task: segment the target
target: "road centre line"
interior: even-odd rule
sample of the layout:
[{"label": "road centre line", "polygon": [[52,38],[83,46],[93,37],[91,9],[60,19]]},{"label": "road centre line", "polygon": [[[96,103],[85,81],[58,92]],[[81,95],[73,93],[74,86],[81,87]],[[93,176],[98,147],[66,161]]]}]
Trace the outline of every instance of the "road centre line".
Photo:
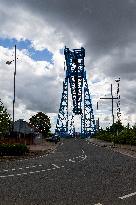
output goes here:
[{"label": "road centre line", "polygon": [[19,169],[19,170],[26,169],[34,168],[44,166],[40,164],[39,165],[27,166],[23,168],[24,167],[14,168],[10,169],[12,170],[8,170],[4,169],[0,171],[0,172],[4,172],[15,171]]},{"label": "road centre line", "polygon": [[[9,169],[11,170],[4,169],[1,171],[0,172],[5,172],[14,171],[33,168],[40,167],[44,166],[40,164],[38,165],[29,166],[16,168]],[[32,173],[32,171],[27,173],[26,172],[22,173],[18,173],[14,175],[14,174],[5,175],[1,175],[0,178],[10,177],[13,176],[17,176],[26,175],[30,173],[30,174],[44,172],[41,170],[39,171],[38,169],[37,171],[33,171]],[[72,162],[75,163],[76,161],[72,159],[76,159],[81,158],[83,159],[78,162],[80,162],[86,159],[87,156],[82,154],[81,156],[78,156],[74,158],[65,160],[66,161]],[[60,166],[60,167],[55,164],[51,164],[54,166],[53,168],[44,170],[44,171],[48,171],[53,170],[57,168],[58,170],[58,168],[62,168],[65,166]],[[84,153],[84,150],[81,151]]]},{"label": "road centre line", "polygon": [[[50,169],[42,170],[31,171],[27,173],[26,172],[24,173],[19,173],[15,174],[5,175],[0,176],[0,178],[5,178],[9,177],[18,176],[30,174],[38,173],[48,171],[50,171],[58,168],[53,167],[55,168]],[[60,168],[64,168],[63,164]]]},{"label": "road centre line", "polygon": [[125,195],[121,197],[118,198],[120,199],[125,199],[130,197],[136,195],[136,192],[132,193],[131,193],[127,195]]},{"label": "road centre line", "polygon": [[59,168],[60,168],[60,167],[54,164],[52,164],[54,167]]},{"label": "road centre line", "polygon": [[[31,171],[27,173],[26,172],[22,173],[13,174],[7,175],[1,175],[0,178],[4,178],[9,177],[18,176],[37,173],[48,171],[54,170],[60,168],[64,168],[65,166],[64,165],[60,166],[60,167],[55,164],[51,164],[55,167],[51,168],[49,168],[45,170],[41,170]],[[44,166],[40,164],[38,165],[28,166],[23,168],[21,167],[17,169],[13,168],[12,170],[11,168],[11,171],[21,169],[21,170],[26,168],[27,169],[34,168],[40,166],[38,167]],[[86,159],[87,157],[87,155],[83,155],[79,156],[72,159],[79,158],[83,158],[78,162],[80,162]],[[76,163],[74,162],[77,162],[71,159],[70,159],[66,161],[72,162]],[[7,172],[10,170],[4,170],[6,169],[2,170]],[[84,150],[81,151],[84,153]]]},{"label": "road centre line", "polygon": [[71,162],[75,163],[75,161],[70,159],[69,158],[69,162]]}]

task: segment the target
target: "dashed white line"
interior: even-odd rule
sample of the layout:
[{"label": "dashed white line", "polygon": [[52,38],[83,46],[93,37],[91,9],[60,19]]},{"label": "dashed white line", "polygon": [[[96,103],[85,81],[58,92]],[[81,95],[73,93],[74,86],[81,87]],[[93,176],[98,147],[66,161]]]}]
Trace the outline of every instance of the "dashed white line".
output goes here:
[{"label": "dashed white line", "polygon": [[70,159],[69,160],[69,161],[75,163],[75,161]]},{"label": "dashed white line", "polygon": [[127,195],[125,195],[121,197],[118,198],[123,199],[136,195],[136,192],[132,193],[131,193]]},{"label": "dashed white line", "polygon": [[[14,174],[5,175],[1,175],[0,178],[12,177],[13,176],[18,176],[37,173],[48,171],[55,170],[57,167],[57,169],[60,168],[64,168],[64,167],[63,165],[59,167],[59,166],[55,164],[51,164],[55,167],[51,168],[49,168],[45,170],[29,171],[31,172],[25,173],[27,172],[22,173],[18,173],[14,175]],[[86,159],[87,156],[86,155],[82,155],[85,153],[83,149],[82,152],[84,153],[80,156],[76,156],[75,158],[64,160],[67,161],[75,163],[76,161],[74,159],[82,158],[83,159],[78,162],[80,162]],[[41,167],[44,165],[40,164],[39,165],[27,166],[23,168],[22,167],[16,168],[12,168],[11,171],[26,169],[28,169],[37,167]],[[4,170],[0,171],[1,172],[5,172],[3,171],[7,172],[11,170],[2,169]],[[46,157],[48,155],[47,153]],[[27,158],[26,160],[28,160]]]},{"label": "dashed white line", "polygon": [[54,164],[52,164],[54,167],[59,168],[60,168],[60,167]]},{"label": "dashed white line", "polygon": [[22,173],[23,175],[27,175],[27,173]]},{"label": "dashed white line", "polygon": [[9,177],[14,176],[16,175],[10,174],[12,175],[8,175]]},{"label": "dashed white line", "polygon": [[34,172],[39,173],[41,171],[36,171]]},{"label": "dashed white line", "polygon": [[28,172],[31,174],[36,173],[34,172],[30,171],[32,172]]}]

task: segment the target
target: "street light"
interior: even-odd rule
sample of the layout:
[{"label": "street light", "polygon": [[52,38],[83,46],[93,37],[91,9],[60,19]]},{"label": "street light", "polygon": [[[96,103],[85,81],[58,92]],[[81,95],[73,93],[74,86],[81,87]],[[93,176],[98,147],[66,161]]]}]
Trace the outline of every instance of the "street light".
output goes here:
[{"label": "street light", "polygon": [[6,64],[8,65],[12,64],[13,61],[14,61],[15,64],[14,65],[15,68],[14,73],[14,92],[13,105],[13,118],[12,131],[14,130],[14,112],[15,98],[15,83],[16,69],[16,44],[15,46],[15,55],[14,60],[11,61],[7,61]]}]

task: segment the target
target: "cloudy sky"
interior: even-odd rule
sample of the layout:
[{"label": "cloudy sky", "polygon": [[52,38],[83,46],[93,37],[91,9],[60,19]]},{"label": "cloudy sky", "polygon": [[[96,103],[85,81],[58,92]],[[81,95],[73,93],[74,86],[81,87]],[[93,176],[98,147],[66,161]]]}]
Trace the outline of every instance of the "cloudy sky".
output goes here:
[{"label": "cloudy sky", "polygon": [[[52,129],[54,129],[62,92],[62,83],[65,76],[64,67],[64,56],[63,52],[65,44],[69,49],[84,47],[86,51],[85,66],[95,117],[100,117],[100,125],[105,126],[112,122],[111,113],[111,100],[100,100],[100,97],[110,97],[110,84],[113,83],[113,92],[116,97],[117,84],[114,80],[120,77],[120,86],[122,122],[125,124],[129,123],[134,124],[136,121],[136,85],[135,81],[136,77],[136,0],[45,0],[0,0],[0,97],[12,116],[13,84],[14,63],[7,65],[6,62],[14,59],[14,45],[17,44],[17,58],[16,93],[15,116],[15,120],[20,118],[28,121],[32,115],[39,111],[45,112],[51,117]],[[96,102],[99,101],[99,111],[96,110]],[[113,108],[116,116],[116,101]]]}]

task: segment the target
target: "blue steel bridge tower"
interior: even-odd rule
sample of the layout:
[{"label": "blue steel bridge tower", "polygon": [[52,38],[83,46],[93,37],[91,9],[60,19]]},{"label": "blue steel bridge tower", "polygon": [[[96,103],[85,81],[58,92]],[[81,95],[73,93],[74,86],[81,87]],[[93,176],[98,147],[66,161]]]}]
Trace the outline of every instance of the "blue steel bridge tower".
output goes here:
[{"label": "blue steel bridge tower", "polygon": [[[56,126],[55,133],[60,135],[62,137],[67,137],[73,135],[75,131],[74,122],[74,115],[80,115],[81,117],[81,137],[83,138],[91,136],[92,134],[96,132],[96,127],[94,118],[92,105],[86,75],[85,66],[84,64],[85,50],[82,46],[81,49],[75,49],[71,50],[65,46],[64,52],[66,65],[66,76],[64,81],[63,82],[63,89],[62,96],[60,104],[59,112]],[[73,114],[72,115],[71,120],[69,120],[68,99],[68,84],[70,84],[70,88],[72,97],[72,105],[73,111],[72,109]],[[65,66],[64,69],[65,71]]]}]

